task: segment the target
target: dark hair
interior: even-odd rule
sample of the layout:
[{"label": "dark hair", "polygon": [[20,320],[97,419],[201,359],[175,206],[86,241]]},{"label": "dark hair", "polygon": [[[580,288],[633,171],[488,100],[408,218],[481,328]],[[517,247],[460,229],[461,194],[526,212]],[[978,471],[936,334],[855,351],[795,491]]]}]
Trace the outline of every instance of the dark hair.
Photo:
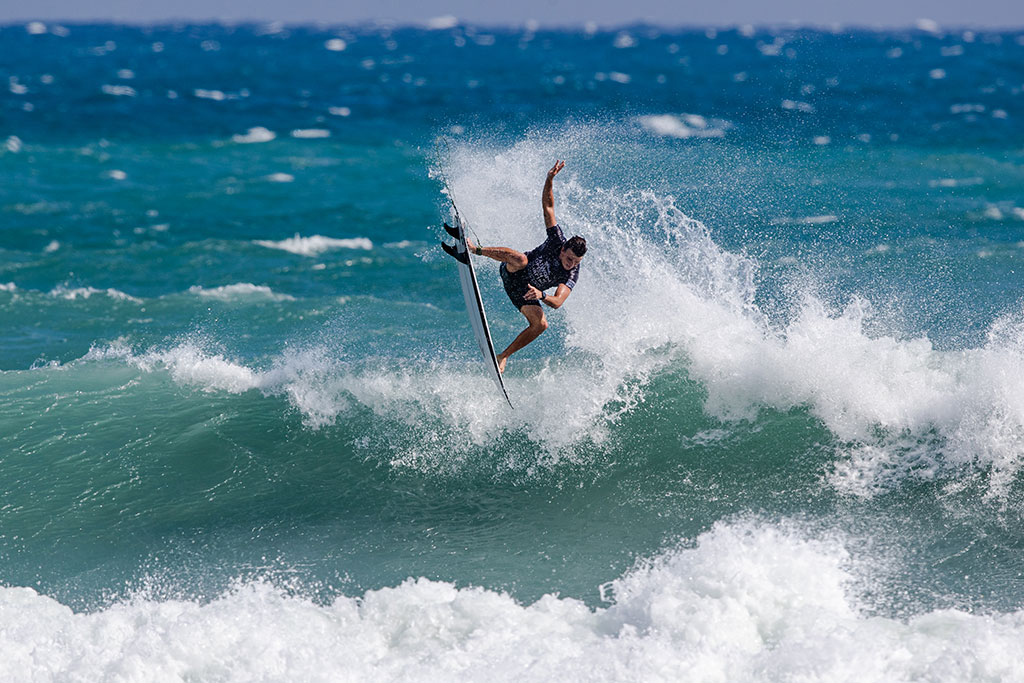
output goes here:
[{"label": "dark hair", "polygon": [[576,256],[582,257],[586,254],[587,248],[586,240],[582,237],[577,235],[564,242],[563,249],[571,249]]}]

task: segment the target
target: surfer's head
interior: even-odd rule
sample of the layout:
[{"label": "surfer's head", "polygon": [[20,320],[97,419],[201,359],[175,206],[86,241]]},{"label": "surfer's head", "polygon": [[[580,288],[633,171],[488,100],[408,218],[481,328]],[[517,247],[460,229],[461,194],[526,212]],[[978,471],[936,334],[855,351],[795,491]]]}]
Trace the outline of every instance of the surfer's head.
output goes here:
[{"label": "surfer's head", "polygon": [[565,270],[571,270],[579,265],[587,250],[587,246],[586,241],[583,237],[576,235],[565,242],[559,256],[562,265]]}]

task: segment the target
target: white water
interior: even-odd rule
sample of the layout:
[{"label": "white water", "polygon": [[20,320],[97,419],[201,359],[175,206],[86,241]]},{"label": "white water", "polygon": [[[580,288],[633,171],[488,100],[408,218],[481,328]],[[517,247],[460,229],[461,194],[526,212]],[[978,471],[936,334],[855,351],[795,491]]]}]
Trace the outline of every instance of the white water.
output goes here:
[{"label": "white water", "polygon": [[[566,234],[582,233],[590,244],[578,285],[563,310],[548,315],[563,332],[566,352],[597,359],[584,392],[605,403],[614,400],[630,378],[646,379],[669,363],[681,360],[707,391],[706,412],[722,420],[754,420],[760,410],[805,407],[843,443],[830,483],[848,492],[865,496],[897,485],[909,477],[930,479],[976,468],[988,473],[990,494],[1003,495],[1019,471],[1024,442],[1024,311],[994,322],[986,345],[962,351],[936,351],[929,339],[870,334],[865,329],[872,316],[871,302],[852,295],[844,311],[829,310],[811,290],[800,292],[795,314],[782,328],[771,325],[755,305],[757,262],[719,248],[710,229],[686,215],[671,198],[644,191],[603,189],[586,180],[586,170],[600,167],[592,131],[582,130],[553,139],[529,139],[510,149],[493,150],[469,146],[456,150],[448,173],[460,206],[484,242],[530,248],[543,238],[539,193],[547,169],[556,157],[568,156],[571,161],[555,181],[556,213]],[[596,410],[585,417],[604,417]]]},{"label": "white water", "polygon": [[789,525],[738,522],[719,525],[699,538],[696,547],[670,551],[602,588],[612,602],[595,610],[576,600],[549,595],[527,606],[504,594],[421,579],[321,605],[265,583],[248,583],[209,601],[154,600],[144,596],[81,615],[29,588],[0,588],[0,678],[13,681],[341,681],[722,681],[783,680],[855,682],[1022,680],[1024,667],[1018,646],[1024,636],[1024,612],[988,616],[943,609],[904,621],[863,614],[851,589],[858,581],[840,539],[808,539]]}]

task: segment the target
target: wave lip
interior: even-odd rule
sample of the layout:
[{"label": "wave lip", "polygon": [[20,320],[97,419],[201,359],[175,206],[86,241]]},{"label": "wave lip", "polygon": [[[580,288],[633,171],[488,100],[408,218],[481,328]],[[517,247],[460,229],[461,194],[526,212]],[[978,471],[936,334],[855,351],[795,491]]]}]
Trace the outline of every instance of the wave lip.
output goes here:
[{"label": "wave lip", "polygon": [[374,247],[372,241],[365,237],[347,238],[334,238],[317,235],[303,237],[296,233],[293,237],[279,241],[263,240],[255,240],[254,243],[264,247],[286,251],[294,254],[312,257],[333,249],[355,249],[370,250]]}]

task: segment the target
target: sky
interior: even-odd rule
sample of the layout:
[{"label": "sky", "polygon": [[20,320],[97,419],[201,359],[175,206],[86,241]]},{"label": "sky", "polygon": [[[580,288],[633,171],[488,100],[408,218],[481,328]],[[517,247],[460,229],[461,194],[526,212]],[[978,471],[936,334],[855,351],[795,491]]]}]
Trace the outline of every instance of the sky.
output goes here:
[{"label": "sky", "polygon": [[792,22],[821,25],[912,26],[919,19],[929,19],[950,27],[1024,28],[1024,0],[710,0],[520,0],[493,3],[484,0],[238,0],[49,0],[0,0],[0,24],[31,20],[78,22],[92,20],[149,23],[185,19],[195,21],[281,21],[287,23],[354,23],[369,20],[389,20],[401,23],[418,23],[440,16],[453,16],[464,22],[483,24],[520,24],[532,20],[544,25],[581,25],[591,21],[603,27],[641,21],[670,26],[694,25],[779,24]]}]

